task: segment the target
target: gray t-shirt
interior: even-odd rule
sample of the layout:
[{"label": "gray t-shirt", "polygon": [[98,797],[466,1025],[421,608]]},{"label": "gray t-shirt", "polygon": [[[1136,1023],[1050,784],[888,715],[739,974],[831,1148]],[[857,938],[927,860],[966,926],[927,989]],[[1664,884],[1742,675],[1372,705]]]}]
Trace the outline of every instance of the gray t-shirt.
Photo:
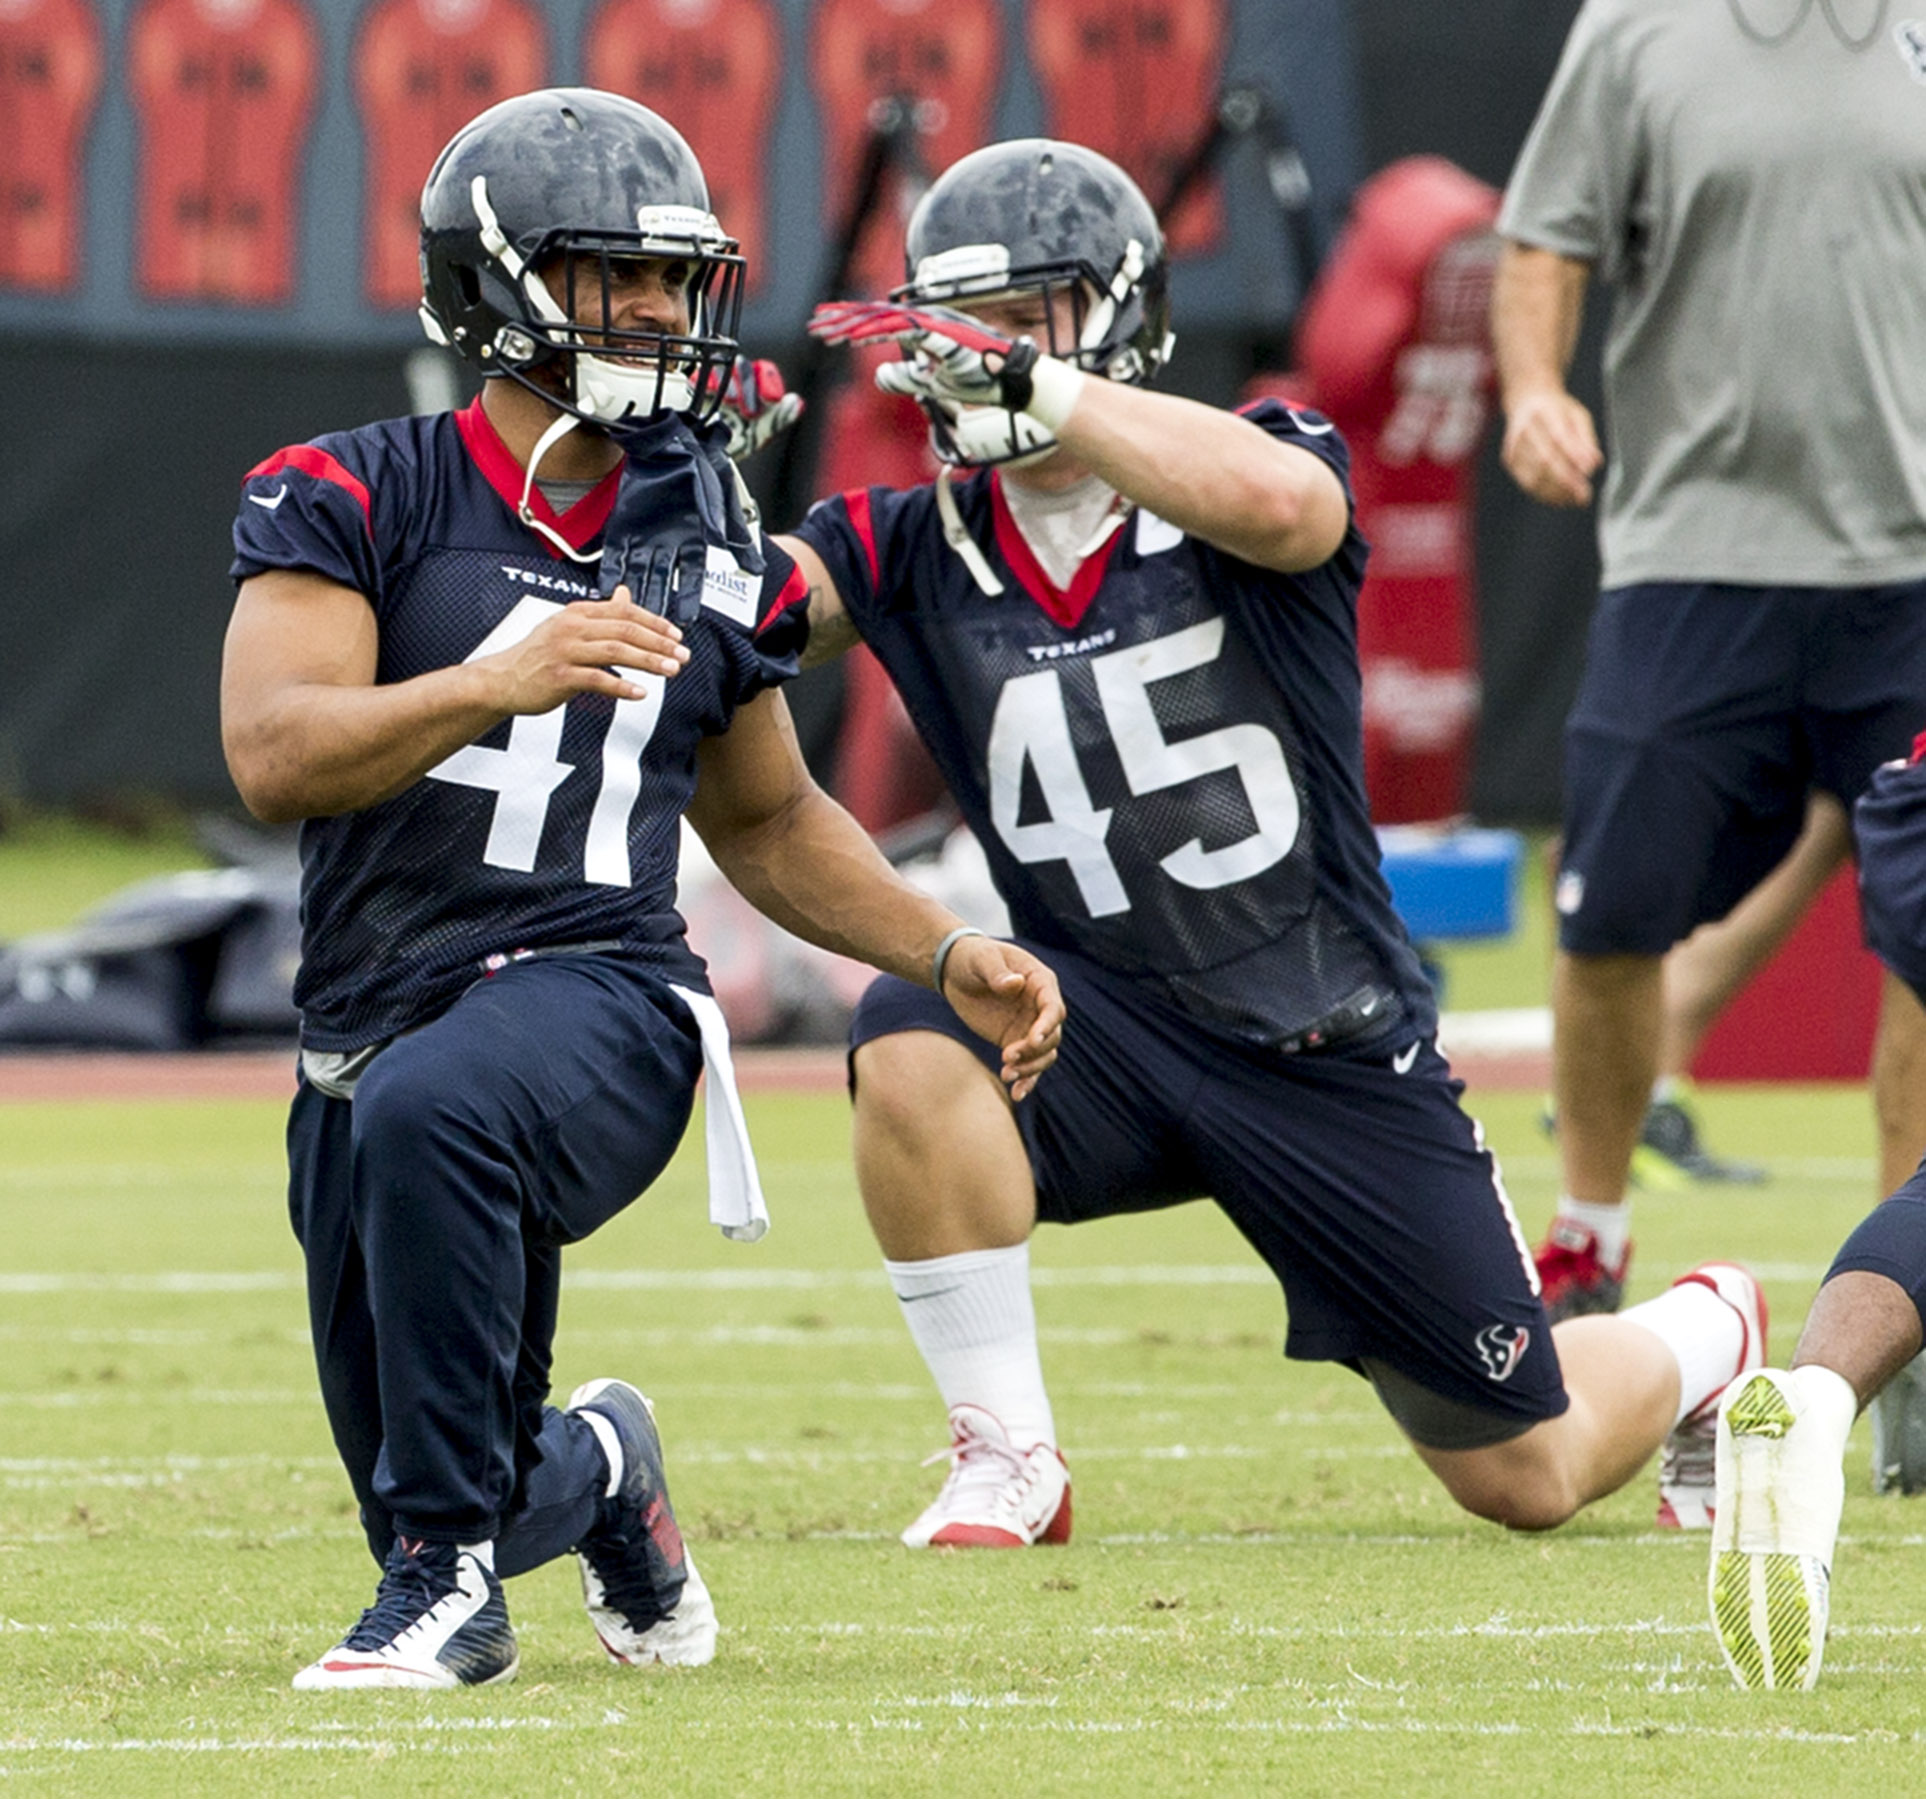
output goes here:
[{"label": "gray t-shirt", "polygon": [[1617,289],[1604,362],[1609,463],[1599,511],[1605,585],[1667,579],[1826,586],[1867,585],[1926,577],[1926,0],[1900,0],[1900,19],[1875,0],[1587,0],[1513,175],[1498,226],[1506,237],[1587,261]]}]

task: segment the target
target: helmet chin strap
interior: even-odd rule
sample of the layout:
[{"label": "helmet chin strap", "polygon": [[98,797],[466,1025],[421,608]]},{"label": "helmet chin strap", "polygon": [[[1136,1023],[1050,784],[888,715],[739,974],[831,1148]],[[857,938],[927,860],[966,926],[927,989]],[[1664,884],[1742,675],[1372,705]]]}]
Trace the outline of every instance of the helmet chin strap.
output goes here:
[{"label": "helmet chin strap", "polygon": [[601,550],[585,552],[577,550],[555,530],[535,515],[531,503],[539,465],[546,453],[569,432],[577,428],[582,421],[575,414],[562,412],[543,432],[532,449],[527,466],[523,490],[517,508],[518,519],[569,559],[582,564],[600,564]]}]

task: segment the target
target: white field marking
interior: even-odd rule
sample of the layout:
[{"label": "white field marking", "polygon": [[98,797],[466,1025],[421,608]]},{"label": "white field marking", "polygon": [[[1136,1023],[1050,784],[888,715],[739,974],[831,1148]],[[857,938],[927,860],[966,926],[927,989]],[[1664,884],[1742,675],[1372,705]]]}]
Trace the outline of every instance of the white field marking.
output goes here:
[{"label": "white field marking", "polygon": [[[651,1384],[651,1396],[678,1404],[699,1399],[726,1400],[788,1400],[798,1397],[904,1401],[933,1404],[934,1396],[929,1385],[802,1381],[794,1383],[685,1383],[662,1381]],[[1052,1382],[1050,1391],[1060,1399],[1072,1396],[1089,1399],[1236,1400],[1264,1403],[1250,1386],[1222,1383],[1151,1386],[1139,1383],[1098,1383]],[[1356,1427],[1386,1422],[1386,1414],[1376,1410],[1335,1408],[1315,1411],[1281,1410],[1265,1414],[1265,1422],[1282,1428],[1315,1427]],[[1175,1414],[1161,1414],[1145,1422],[1166,1423],[1178,1421]]]},{"label": "white field marking", "polygon": [[[849,1289],[887,1290],[887,1280],[881,1268],[848,1269],[732,1268],[670,1270],[638,1269],[584,1269],[564,1273],[563,1288],[584,1291],[826,1291]],[[0,1272],[0,1294],[45,1294],[109,1292],[228,1292],[297,1290],[304,1284],[296,1271],[241,1272],[169,1271],[117,1274]],[[1275,1286],[1275,1276],[1259,1262],[1249,1264],[1106,1266],[1032,1269],[1032,1284],[1044,1288]]]},{"label": "white field marking", "polygon": [[319,1391],[270,1389],[254,1390],[131,1388],[122,1390],[49,1393],[0,1392],[0,1408],[13,1407],[41,1410],[60,1410],[117,1407],[259,1406],[264,1407],[319,1406]]},{"label": "white field marking", "polygon": [[166,1271],[150,1273],[112,1275],[69,1273],[0,1273],[0,1294],[27,1295],[116,1292],[139,1293],[195,1293],[299,1290],[304,1283],[298,1274],[273,1271],[231,1272]]},{"label": "white field marking", "polygon": [[[778,1291],[805,1292],[885,1288],[885,1277],[879,1269],[716,1268],[677,1270],[639,1269],[587,1269],[564,1274],[563,1288],[584,1291]],[[82,1293],[216,1293],[300,1291],[302,1275],[292,1271],[173,1271],[116,1274],[0,1272],[0,1294],[25,1296]],[[1044,1289],[1275,1287],[1275,1276],[1255,1259],[1248,1264],[1043,1267],[1032,1269],[1032,1285]],[[1748,1263],[1763,1280],[1816,1283],[1829,1263]],[[1668,1271],[1657,1266],[1649,1271],[1656,1279]]]},{"label": "white field marking", "polygon": [[45,1187],[88,1188],[115,1187],[133,1188],[184,1187],[212,1178],[231,1186],[238,1176],[283,1185],[287,1177],[286,1164],[253,1158],[194,1157],[186,1160],[171,1156],[164,1162],[115,1163],[76,1161],[28,1163],[8,1166],[8,1186],[33,1184]]},{"label": "white field marking", "polygon": [[[201,1329],[130,1329],[116,1330],[85,1328],[33,1327],[8,1325],[0,1327],[0,1340],[10,1341],[61,1342],[99,1346],[179,1347],[201,1345],[213,1340],[213,1332]],[[298,1339],[305,1344],[309,1339],[304,1331]]]},{"label": "white field marking", "polygon": [[[582,1270],[565,1274],[563,1284],[585,1290],[814,1290],[848,1288],[885,1289],[888,1283],[881,1268],[673,1270],[636,1269]],[[1032,1285],[1049,1288],[1275,1285],[1275,1275],[1255,1259],[1249,1264],[1215,1265],[1110,1265],[1032,1268]]]},{"label": "white field marking", "polygon": [[[906,1466],[906,1457],[892,1451],[847,1451],[808,1445],[769,1445],[719,1446],[676,1437],[673,1448],[676,1465],[733,1466],[743,1465],[820,1470],[845,1467]],[[1276,1458],[1280,1452],[1277,1446],[1222,1445],[1198,1446],[1180,1444],[1113,1448],[1074,1445],[1069,1452],[1078,1465],[1094,1462],[1152,1463],[1187,1460],[1256,1460]],[[1401,1443],[1385,1446],[1386,1455],[1410,1454]]]},{"label": "white field marking", "polygon": [[[1478,1623],[1409,1627],[1293,1626],[1253,1625],[1235,1617],[1210,1626],[1210,1634],[1234,1639],[1296,1643],[1460,1641],[1473,1638],[1528,1641],[1556,1639],[1602,1641],[1626,1637],[1657,1637],[1707,1641],[1711,1632],[1702,1616],[1688,1622],[1659,1619],[1521,1626],[1501,1617]],[[997,1627],[989,1623],[929,1624],[823,1621],[812,1623],[771,1621],[756,1626],[754,1634],[762,1636],[950,1640],[977,1639],[994,1633]],[[1090,1626],[1084,1634],[1103,1639],[1167,1641],[1173,1632],[1169,1626],[1128,1623]],[[1834,1627],[1832,1637],[1915,1640],[1926,1634],[1926,1626]],[[1385,1546],[1424,1539],[1345,1537],[1345,1545]],[[1104,1543],[1135,1540],[1103,1538]]]},{"label": "white field marking", "polygon": [[[1772,1181],[1871,1185],[1877,1170],[1871,1157],[1815,1157],[1762,1158],[1762,1163]],[[1556,1156],[1539,1154],[1500,1153],[1497,1158],[1506,1175],[1532,1179],[1556,1180],[1562,1170]]]},{"label": "white field marking", "polygon": [[[1309,1719],[1231,1719],[1215,1716],[1187,1720],[1163,1715],[1122,1719],[1009,1716],[995,1727],[1005,1733],[1124,1736],[1182,1728],[1260,1736],[1392,1735],[1482,1739],[1642,1738],[1651,1735],[1650,1725],[1576,1721],[1548,1726],[1507,1721],[1473,1722],[1359,1718],[1341,1707],[1335,1714]],[[329,1754],[408,1753],[446,1757],[495,1752],[485,1728],[471,1740],[411,1740],[393,1735],[354,1734],[100,1739],[14,1736],[0,1742],[0,1775],[6,1774],[8,1754],[221,1755],[268,1752]],[[697,1731],[865,1734],[879,1730],[923,1731],[922,1719],[868,1715],[844,1718],[745,1715],[739,1706],[713,1718],[690,1716],[679,1720],[679,1729]],[[1887,1747],[1926,1740],[1922,1733],[1897,1734],[1883,1728],[1860,1733],[1817,1731],[1784,1726],[1749,1729],[1664,1726],[1667,1739],[1766,1745]],[[601,1724],[558,1725],[553,1728],[582,1734],[614,1727],[607,1719]],[[516,1729],[517,1720],[500,1719],[490,1728]]]},{"label": "white field marking", "polygon": [[[903,1346],[906,1338],[900,1326],[814,1328],[790,1325],[714,1326],[696,1329],[673,1326],[593,1326],[569,1327],[571,1336],[581,1341],[653,1348],[716,1346],[781,1348]],[[1040,1327],[1038,1334],[1041,1342],[1110,1347],[1142,1341],[1142,1331],[1132,1327]]]}]

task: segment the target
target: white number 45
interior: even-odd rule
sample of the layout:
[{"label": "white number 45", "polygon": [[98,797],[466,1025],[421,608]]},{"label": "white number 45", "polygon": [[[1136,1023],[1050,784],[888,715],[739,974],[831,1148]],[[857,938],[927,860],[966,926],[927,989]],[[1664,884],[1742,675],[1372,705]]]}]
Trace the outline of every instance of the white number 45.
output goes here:
[{"label": "white number 45", "polygon": [[[1229,726],[1173,742],[1166,740],[1149,698],[1150,683],[1211,663],[1222,651],[1224,621],[1216,619],[1091,660],[1098,697],[1128,785],[1135,796],[1159,791],[1220,771],[1236,769],[1257,829],[1235,842],[1208,851],[1196,837],[1162,858],[1159,865],[1169,877],[1192,889],[1209,890],[1247,880],[1286,857],[1298,837],[1299,803],[1281,745],[1272,731],[1253,723]],[[1131,903],[1105,843],[1113,810],[1093,808],[1075,753],[1058,671],[1050,669],[1010,679],[999,697],[988,746],[992,819],[1009,852],[1025,864],[1066,860],[1092,917],[1128,911]],[[1034,768],[1048,817],[1020,823],[1025,761]]]}]

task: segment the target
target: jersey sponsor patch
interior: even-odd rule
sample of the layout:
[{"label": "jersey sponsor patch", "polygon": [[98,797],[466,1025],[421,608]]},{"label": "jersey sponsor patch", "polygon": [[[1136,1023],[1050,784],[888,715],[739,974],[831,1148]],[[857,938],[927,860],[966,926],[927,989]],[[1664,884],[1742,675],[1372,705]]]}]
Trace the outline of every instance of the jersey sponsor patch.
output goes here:
[{"label": "jersey sponsor patch", "polygon": [[761,588],[760,578],[742,569],[728,550],[712,544],[706,547],[704,576],[701,603],[746,628],[754,629],[757,623]]}]

